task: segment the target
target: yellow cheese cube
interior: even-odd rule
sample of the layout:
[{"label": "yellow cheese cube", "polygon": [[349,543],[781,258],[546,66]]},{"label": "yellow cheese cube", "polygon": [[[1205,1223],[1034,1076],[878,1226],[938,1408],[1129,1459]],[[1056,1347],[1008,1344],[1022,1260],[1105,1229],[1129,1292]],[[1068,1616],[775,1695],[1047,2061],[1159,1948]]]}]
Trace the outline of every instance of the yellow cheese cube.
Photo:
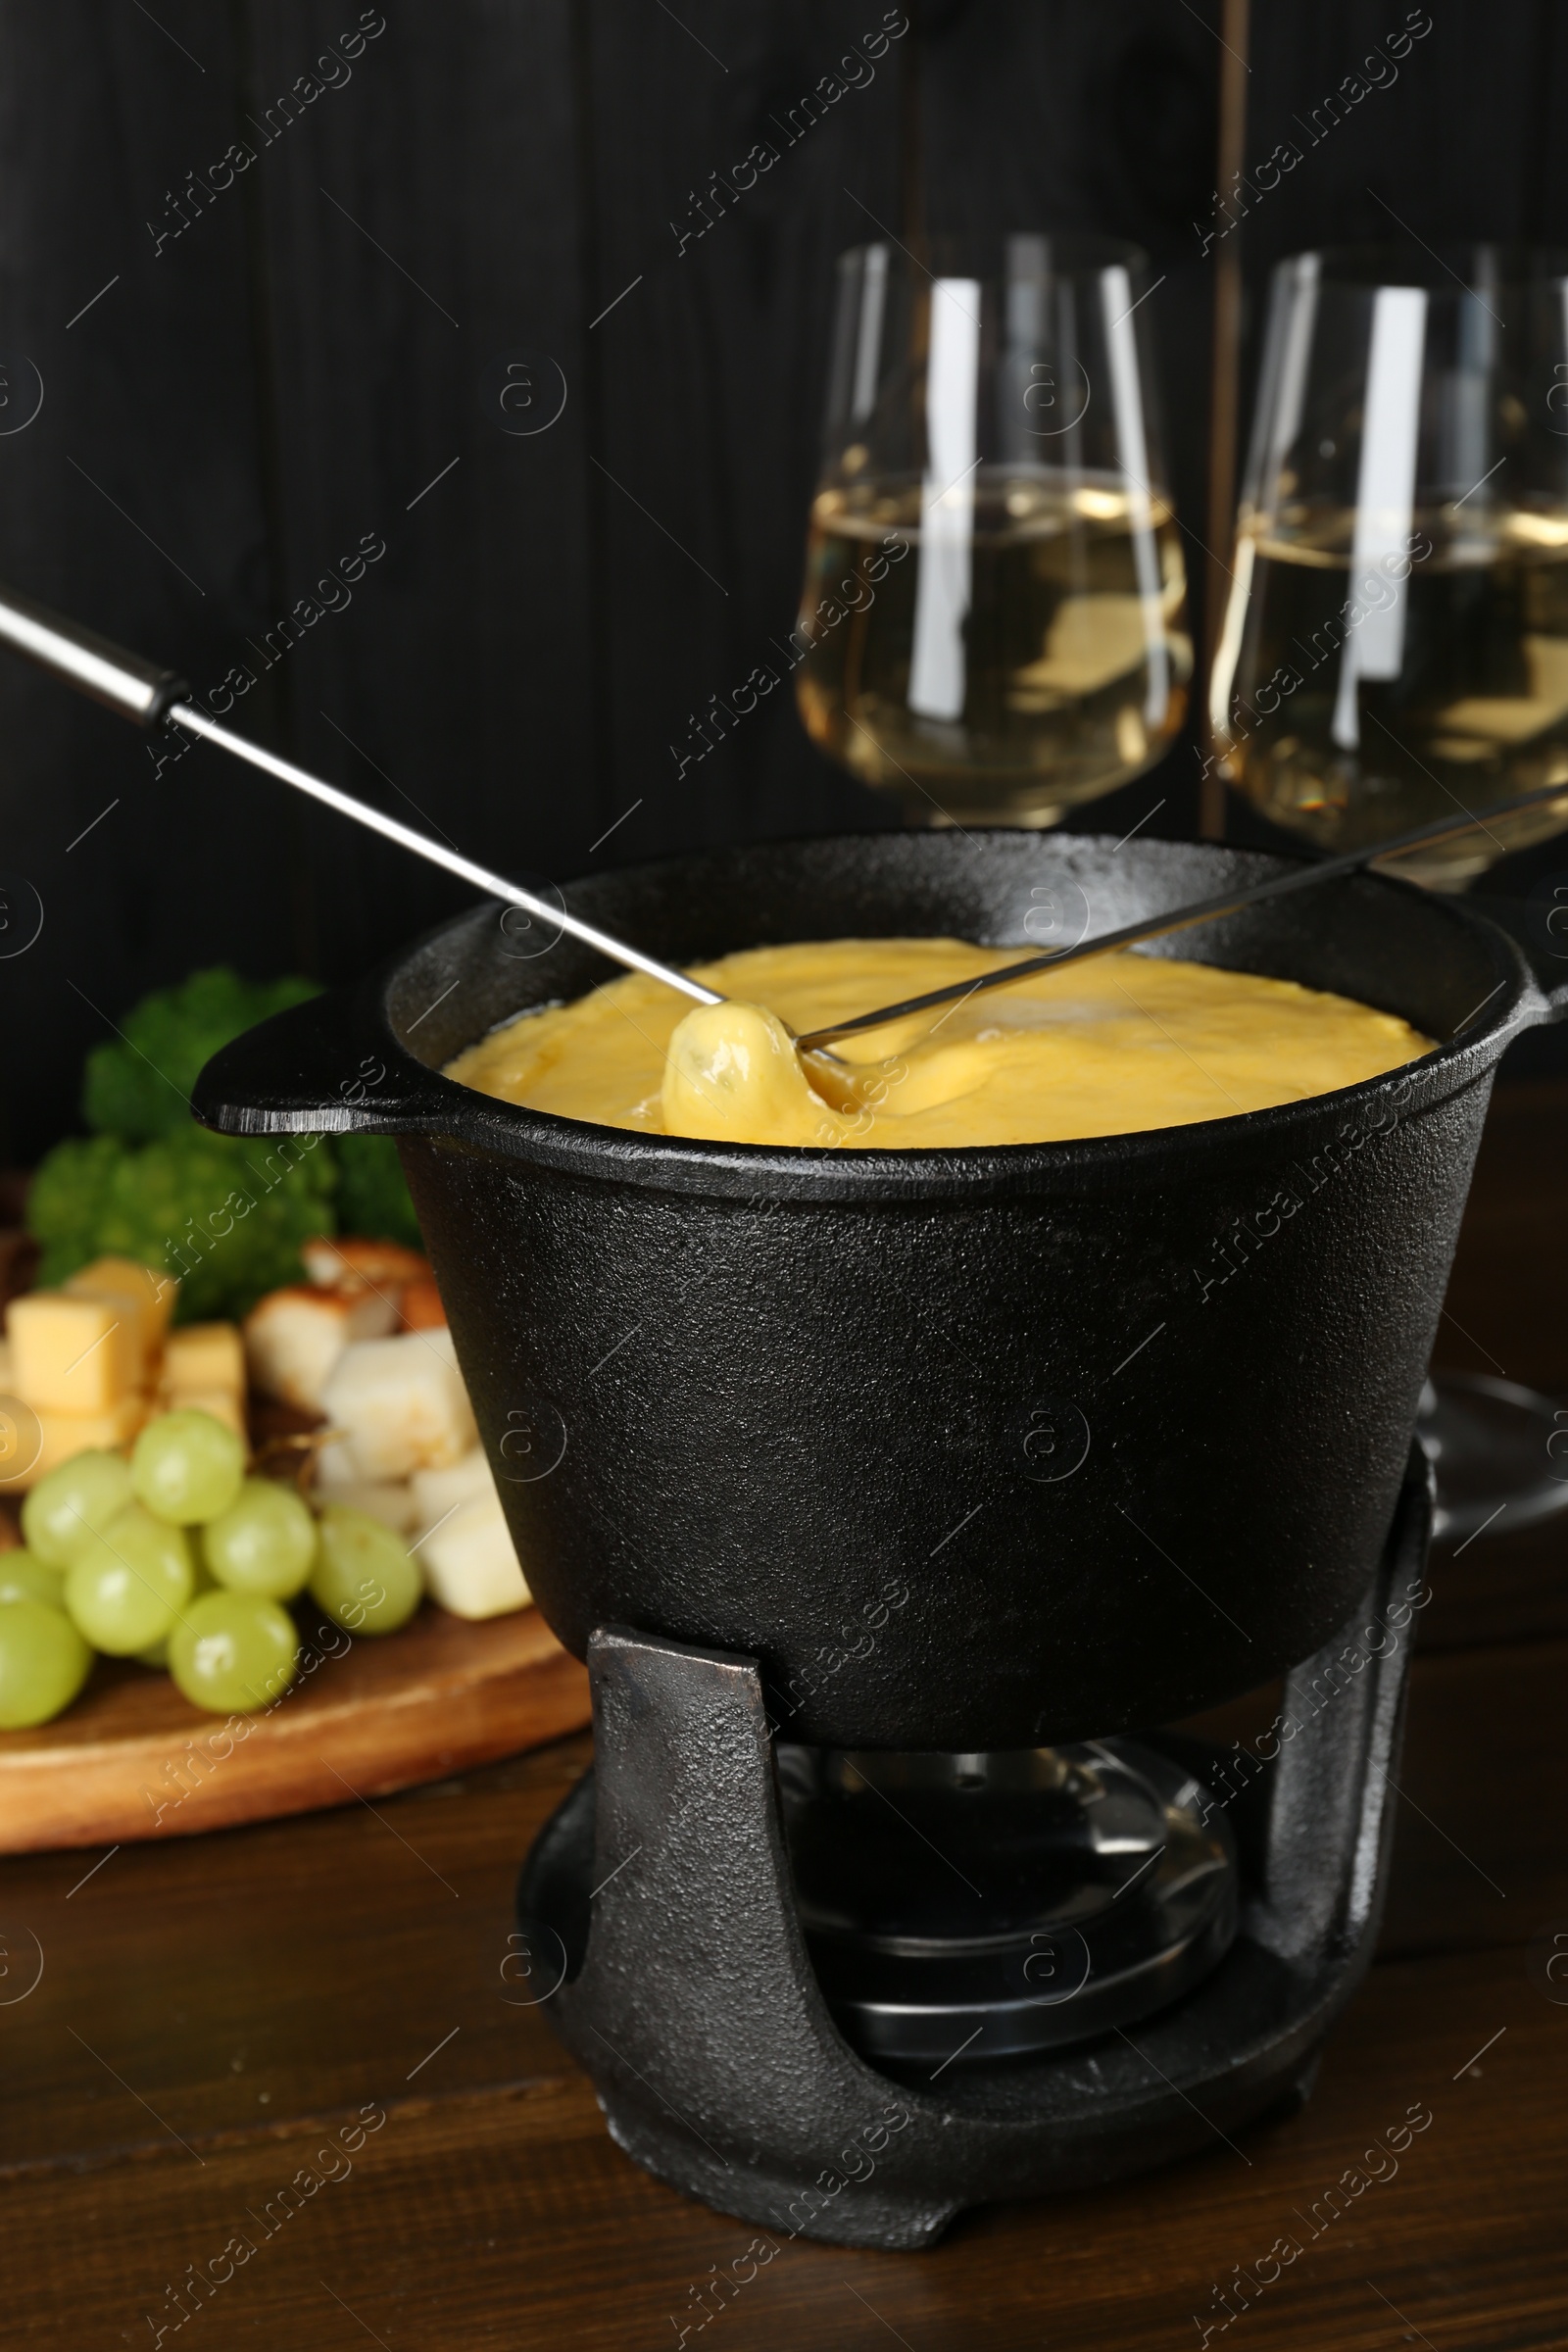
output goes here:
[{"label": "yellow cheese cube", "polygon": [[72,1294],[107,1298],[123,1302],[136,1323],[146,1360],[152,1358],[164,1342],[178,1289],[178,1280],[126,1257],[103,1256],[69,1278],[64,1288]]},{"label": "yellow cheese cube", "polygon": [[62,1296],[107,1308],[117,1326],[111,1346],[123,1373],[122,1392],[149,1388],[153,1355],[146,1337],[146,1317],[141,1299],[129,1290],[89,1285],[77,1290],[74,1277],[66,1285]]},{"label": "yellow cheese cube", "polygon": [[14,1465],[0,1458],[0,1493],[21,1494],[62,1463],[86,1448],[122,1448],[135,1437],[147,1416],[147,1399],[133,1392],[103,1412],[72,1413],[37,1409],[17,1432]]},{"label": "yellow cheese cube", "polygon": [[7,1315],[15,1392],[37,1412],[103,1413],[139,1388],[144,1360],[140,1330],[132,1305],[113,1298],[40,1290],[13,1299]]},{"label": "yellow cheese cube", "polygon": [[171,1334],[165,1346],[159,1384],[162,1391],[220,1390],[243,1396],[246,1385],[245,1351],[239,1327],[233,1322],[215,1321],[188,1325]]},{"label": "yellow cheese cube", "polygon": [[34,1473],[39,1442],[37,1415],[12,1393],[8,1380],[0,1383],[0,1494],[22,1494]]},{"label": "yellow cheese cube", "polygon": [[229,1428],[248,1445],[248,1432],[242,1395],[227,1387],[169,1390],[161,1392],[156,1408],[158,1412],[190,1409],[197,1409],[207,1412]]}]

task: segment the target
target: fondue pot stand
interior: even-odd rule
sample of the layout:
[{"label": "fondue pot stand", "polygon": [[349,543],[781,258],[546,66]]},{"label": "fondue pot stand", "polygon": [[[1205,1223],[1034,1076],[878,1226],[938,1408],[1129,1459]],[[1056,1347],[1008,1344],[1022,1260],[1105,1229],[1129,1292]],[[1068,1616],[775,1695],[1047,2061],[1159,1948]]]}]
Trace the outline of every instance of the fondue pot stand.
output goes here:
[{"label": "fondue pot stand", "polygon": [[[591,1126],[498,1102],[442,1077],[440,1066],[498,1023],[610,976],[593,952],[488,906],[447,924],[367,982],[282,1013],[219,1054],[197,1084],[196,1115],[226,1133],[395,1133],[506,1513],[539,1606],[594,1682],[596,1767],[539,1838],[520,1898],[536,1996],[594,2079],[613,2133],[648,2168],[717,2206],[782,2231],[885,2247],[924,2244],[967,2202],[1107,2178],[1198,2146],[1307,2085],[1325,2031],[1370,1958],[1404,1678],[1430,1523],[1429,1481],[1411,1433],[1494,1069],[1512,1036],[1568,1008],[1560,964],[1462,904],[1365,874],[1150,949],[1331,990],[1401,1015],[1439,1043],[1419,1062],[1332,1095],[1186,1127],[1067,1143],[916,1152],[801,1151],[716,1144]],[[791,940],[934,934],[1049,947],[1267,875],[1281,860],[1208,846],[949,830],[762,845],[683,858],[571,886],[568,906],[677,964]],[[1283,1675],[1286,1694],[1264,1761],[1158,1729]]]}]

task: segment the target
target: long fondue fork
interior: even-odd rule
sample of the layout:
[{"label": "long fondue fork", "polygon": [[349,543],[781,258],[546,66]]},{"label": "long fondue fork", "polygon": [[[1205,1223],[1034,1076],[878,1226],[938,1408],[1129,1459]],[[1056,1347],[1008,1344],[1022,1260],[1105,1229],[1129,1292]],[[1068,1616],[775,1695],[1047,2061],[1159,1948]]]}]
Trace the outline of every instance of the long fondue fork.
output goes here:
[{"label": "long fondue fork", "polygon": [[151,730],[166,720],[282,781],[475,887],[576,938],[619,963],[645,973],[704,1004],[722,1004],[722,997],[686,974],[437,842],[221,725],[190,700],[186,681],[0,585],[0,641],[78,691]]},{"label": "long fondue fork", "polygon": [[912,1014],[1014,982],[1033,974],[1146,940],[1163,936],[1353,873],[1382,859],[1484,826],[1491,820],[1551,801],[1568,802],[1568,785],[1557,783],[1489,806],[1484,814],[1435,820],[1361,849],[1137,921],[1059,950],[1049,951],[797,1037],[797,1048],[804,1053],[858,1032],[873,1029]]},{"label": "long fondue fork", "polygon": [[[643,972],[703,1004],[718,1004],[726,1000],[688,975],[434,841],[220,724],[190,699],[186,681],[41,606],[0,585],[0,641],[75,689],[150,729],[167,721],[277,778],[490,895],[564,931],[628,968]],[[1489,808],[1483,815],[1436,820],[1362,849],[1149,917],[1060,950],[1049,951],[805,1034],[795,1040],[799,1052],[813,1054],[813,1072],[834,1059],[816,1051],[835,1040],[1022,979],[1040,971],[1174,932],[1350,874],[1391,856],[1462,834],[1499,816],[1568,797],[1568,786],[1545,786]]]}]

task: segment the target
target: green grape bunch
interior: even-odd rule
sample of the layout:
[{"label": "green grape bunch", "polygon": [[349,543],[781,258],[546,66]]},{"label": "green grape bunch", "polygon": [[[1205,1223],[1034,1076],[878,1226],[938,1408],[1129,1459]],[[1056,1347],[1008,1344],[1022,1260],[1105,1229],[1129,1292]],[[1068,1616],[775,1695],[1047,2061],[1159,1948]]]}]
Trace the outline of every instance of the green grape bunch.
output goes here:
[{"label": "green grape bunch", "polygon": [[104,1449],[83,1449],[38,1480],[21,1509],[24,1547],[0,1554],[0,1732],[35,1729],[69,1705],[85,1685],[96,1653],[166,1671],[190,1704],[220,1714],[255,1713],[276,1705],[300,1675],[301,1642],[286,1602],[312,1603],[340,1627],[370,1638],[394,1633],[415,1615],[425,1592],[418,1562],[391,1527],[350,1506],[330,1503],[317,1516],[296,1489],[246,1472],[244,1446],[223,1422],[198,1408],[177,1408],[149,1421],[125,1458]]}]

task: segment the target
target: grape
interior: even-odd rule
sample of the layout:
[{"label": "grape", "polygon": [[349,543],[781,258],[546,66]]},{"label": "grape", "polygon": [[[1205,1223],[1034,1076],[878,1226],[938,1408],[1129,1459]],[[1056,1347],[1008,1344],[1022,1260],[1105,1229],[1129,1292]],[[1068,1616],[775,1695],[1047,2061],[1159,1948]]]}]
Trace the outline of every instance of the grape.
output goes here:
[{"label": "grape", "polygon": [[33,1598],[20,1598],[0,1609],[0,1729],[21,1729],[42,1724],[60,1712],[78,1693],[92,1665],[92,1652],[78,1630],[63,1612]]},{"label": "grape", "polygon": [[167,1672],[169,1665],[169,1638],[164,1639],[135,1653],[137,1662],[150,1669]]},{"label": "grape", "polygon": [[280,1599],[292,1596],[304,1588],[317,1552],[317,1528],[310,1510],[296,1492],[269,1479],[252,1477],[243,1482],[237,1500],[201,1532],[200,1551],[216,1582],[226,1589]]},{"label": "grape", "polygon": [[261,1595],[220,1590],[207,1593],[190,1604],[169,1638],[169,1667],[175,1685],[192,1704],[217,1713],[245,1712],[263,1708],[288,1687],[295,1674],[300,1646],[294,1624],[278,1602]]},{"label": "grape", "polygon": [[180,1408],[159,1416],[146,1426],[135,1443],[130,1459],[130,1481],[135,1497],[161,1519],[182,1527],[208,1521],[224,1513],[237,1497],[244,1475],[245,1449],[236,1434],[212,1415],[198,1408]]},{"label": "grape", "polygon": [[90,1533],[102,1529],[131,1498],[130,1467],[119,1454],[97,1449],[85,1449],[68,1459],[40,1480],[24,1501],[21,1514],[24,1541],[35,1558],[57,1568],[67,1568]]},{"label": "grape", "polygon": [[17,1548],[0,1555],[0,1604],[30,1598],[57,1609],[64,1610],[64,1575],[62,1571],[43,1562],[27,1549]]},{"label": "grape", "polygon": [[334,1504],[323,1510],[319,1523],[319,1549],[309,1587],[313,1597],[334,1622],[355,1632],[378,1636],[398,1629],[415,1613],[423,1591],[419,1568],[396,1534],[383,1523],[350,1506]]},{"label": "grape", "polygon": [[168,1524],[134,1502],[115,1517],[103,1532],[91,1536],[66,1574],[66,1607],[72,1619],[96,1648],[113,1655],[133,1656],[166,1637],[194,1591],[194,1573],[189,1541],[182,1531]]}]

